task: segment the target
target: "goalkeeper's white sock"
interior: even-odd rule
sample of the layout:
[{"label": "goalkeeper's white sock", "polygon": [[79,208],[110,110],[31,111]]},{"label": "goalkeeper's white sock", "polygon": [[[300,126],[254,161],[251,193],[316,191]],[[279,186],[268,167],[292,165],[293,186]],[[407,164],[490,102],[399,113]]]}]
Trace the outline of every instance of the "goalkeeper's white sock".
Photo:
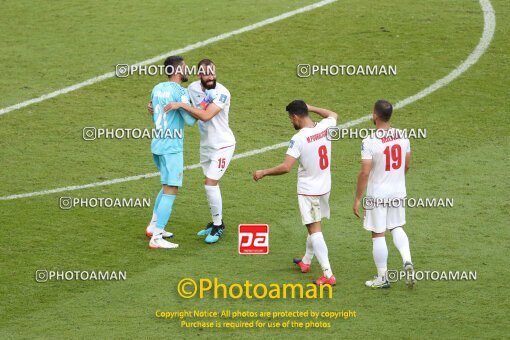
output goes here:
[{"label": "goalkeeper's white sock", "polygon": [[156,211],[153,211],[152,219],[151,220],[149,224],[149,228],[150,226],[151,228],[156,226],[157,220],[157,216]]},{"label": "goalkeeper's white sock", "polygon": [[161,200],[163,193],[163,189],[161,189],[158,194],[155,202],[153,210],[153,214],[150,222],[149,225],[150,228],[156,227],[157,221],[157,210],[159,203]]},{"label": "goalkeeper's white sock", "polygon": [[393,241],[395,246],[399,251],[401,255],[404,264],[406,262],[411,262],[412,264],[409,242],[408,238],[405,232],[402,227],[398,227],[393,229],[392,228],[391,234],[392,232]]},{"label": "goalkeeper's white sock", "polygon": [[309,235],[307,236],[306,245],[306,251],[304,257],[302,258],[302,262],[307,265],[311,264],[311,262],[314,256],[314,251],[313,246],[311,240],[311,236]]},{"label": "goalkeeper's white sock", "polygon": [[322,268],[325,277],[329,279],[333,275],[332,272],[328,256],[328,249],[323,236],[322,232],[317,232],[310,235],[311,242],[313,246],[314,253],[318,261]]},{"label": "goalkeeper's white sock", "polygon": [[388,251],[386,242],[384,237],[378,237],[372,238],[373,244],[373,256],[374,262],[377,268],[378,276],[381,277],[385,277],[387,270],[387,265]]},{"label": "goalkeeper's white sock", "polygon": [[215,186],[204,185],[212,217],[213,223],[215,225],[221,225],[222,221],[222,200],[221,193],[219,185]]}]

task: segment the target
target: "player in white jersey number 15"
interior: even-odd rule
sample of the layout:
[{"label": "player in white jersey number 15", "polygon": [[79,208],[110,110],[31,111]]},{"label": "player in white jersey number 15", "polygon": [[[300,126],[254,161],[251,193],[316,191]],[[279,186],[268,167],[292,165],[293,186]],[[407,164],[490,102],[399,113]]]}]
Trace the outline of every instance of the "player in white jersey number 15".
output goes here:
[{"label": "player in white jersey number 15", "polygon": [[394,244],[399,251],[403,261],[404,269],[407,273],[406,282],[411,288],[414,284],[414,268],[412,263],[408,237],[402,227],[406,224],[404,201],[406,196],[405,175],[409,169],[411,160],[410,143],[401,131],[390,127],[390,120],[393,109],[391,104],[383,99],[375,102],[372,118],[377,130],[375,134],[364,139],[361,148],[361,169],[358,177],[356,193],[353,208],[354,214],[358,217],[362,197],[366,188],[367,191],[363,206],[364,210],[364,228],[372,233],[373,249],[373,257],[378,273],[374,279],[365,282],[366,286],[373,288],[389,288],[390,284],[387,276],[387,265],[388,251],[385,239],[385,231],[390,229]]},{"label": "player in white jersey number 15", "polygon": [[216,81],[216,65],[209,59],[203,59],[197,65],[199,80],[192,83],[188,86],[188,92],[193,106],[179,102],[171,103],[166,106],[165,110],[183,109],[199,121],[200,137],[200,161],[205,178],[204,186],[212,218],[211,222],[198,232],[198,236],[205,236],[205,243],[216,243],[224,233],[225,226],[223,222],[222,209],[222,199],[219,182],[226,171],[233,156],[236,142],[233,134],[229,126],[230,92],[221,84]]},{"label": "player in white jersey number 15", "polygon": [[[328,251],[321,229],[321,219],[330,217],[329,200],[329,195],[331,187],[331,142],[329,138],[328,129],[337,125],[338,114],[329,110],[308,105],[303,100],[296,100],[287,105],[286,110],[293,125],[298,132],[291,138],[284,162],[273,168],[258,170],[253,173],[254,180],[258,181],[266,176],[274,176],[289,173],[296,161],[299,161],[297,188],[298,202],[303,224],[307,227],[308,233],[306,244],[306,251],[303,258],[294,259],[294,263],[298,265],[303,273],[309,272],[312,259],[315,255],[323,271],[323,275],[314,281],[318,285],[326,284],[335,285],[336,281],[329,262]],[[309,112],[314,112],[323,118],[320,122],[315,122],[309,117]]]}]

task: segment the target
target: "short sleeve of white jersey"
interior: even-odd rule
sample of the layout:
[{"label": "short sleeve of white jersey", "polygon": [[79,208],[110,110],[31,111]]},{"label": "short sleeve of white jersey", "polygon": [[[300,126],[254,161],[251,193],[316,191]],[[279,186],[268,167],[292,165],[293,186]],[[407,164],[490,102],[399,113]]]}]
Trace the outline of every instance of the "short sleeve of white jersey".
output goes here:
[{"label": "short sleeve of white jersey", "polygon": [[361,144],[361,157],[362,159],[371,160],[372,158],[372,152],[370,149],[370,140],[367,138],[363,140]]},{"label": "short sleeve of white jersey", "polygon": [[328,117],[323,119],[320,121],[320,124],[325,126],[326,127],[331,127],[336,126],[336,119],[332,117]]},{"label": "short sleeve of white jersey", "polygon": [[213,103],[217,105],[220,109],[224,109],[227,104],[229,103],[230,99],[230,93],[227,91],[218,91],[217,94],[216,98],[213,101]]},{"label": "short sleeve of white jersey", "polygon": [[300,139],[295,136],[290,140],[289,145],[286,154],[291,156],[297,159],[299,159],[301,155],[301,148]]},{"label": "short sleeve of white jersey", "polygon": [[407,153],[411,152],[410,143],[409,139],[408,141],[406,150],[406,154]]}]

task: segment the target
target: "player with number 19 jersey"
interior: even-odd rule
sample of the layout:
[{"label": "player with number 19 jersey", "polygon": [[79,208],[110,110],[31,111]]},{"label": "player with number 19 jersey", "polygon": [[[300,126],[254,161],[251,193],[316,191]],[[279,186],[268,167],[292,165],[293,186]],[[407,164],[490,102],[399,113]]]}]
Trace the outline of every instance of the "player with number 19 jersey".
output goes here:
[{"label": "player with number 19 jersey", "polygon": [[363,200],[363,208],[364,212],[363,225],[364,229],[371,232],[372,244],[372,255],[378,274],[372,279],[365,282],[366,286],[370,288],[390,288],[387,266],[388,258],[388,250],[385,237],[387,229],[391,232],[394,244],[402,256],[403,266],[407,277],[406,282],[411,288],[414,284],[413,274],[414,267],[412,262],[408,237],[403,228],[406,223],[404,199],[406,196],[405,175],[409,168],[411,158],[410,143],[403,131],[391,127],[390,121],[393,111],[393,106],[389,101],[380,99],[375,102],[372,113],[372,121],[376,127],[376,132],[363,140],[361,146],[361,168],[357,178],[356,193],[353,206],[353,212],[356,217],[360,217],[359,210],[363,194],[366,189],[366,196]]},{"label": "player with number 19 jersey", "polygon": [[[372,160],[372,167],[368,179],[366,196],[373,199],[390,199],[393,203],[395,199],[404,199],[406,196],[405,175],[406,161],[406,154],[411,152],[409,139],[405,138],[399,138],[404,136],[403,131],[391,128],[384,132],[382,136],[375,135],[365,138],[362,143],[362,147],[361,156],[362,160]],[[406,224],[405,212],[405,208],[403,204],[396,206],[386,206],[379,204],[369,209],[365,210],[364,227],[367,230],[380,233]]]},{"label": "player with number 19 jersey", "polygon": [[410,141],[406,138],[398,138],[404,136],[403,131],[392,128],[383,133],[382,138],[376,135],[365,138],[362,143],[362,149],[361,153],[362,159],[372,160],[372,168],[369,175],[367,189],[367,196],[375,198],[406,198],[405,173],[405,165],[406,153],[410,152]]}]

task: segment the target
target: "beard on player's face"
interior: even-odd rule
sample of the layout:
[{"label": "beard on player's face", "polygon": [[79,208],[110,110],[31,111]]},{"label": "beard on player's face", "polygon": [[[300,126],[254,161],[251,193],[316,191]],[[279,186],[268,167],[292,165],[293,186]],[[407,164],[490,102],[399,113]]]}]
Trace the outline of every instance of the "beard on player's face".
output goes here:
[{"label": "beard on player's face", "polygon": [[295,129],[296,130],[300,130],[301,128],[300,126],[293,115],[291,115],[290,118],[292,124]]},{"label": "beard on player's face", "polygon": [[216,86],[216,78],[212,79],[204,80],[202,77],[201,79],[201,83],[203,87],[203,88],[208,89],[214,89]]}]

